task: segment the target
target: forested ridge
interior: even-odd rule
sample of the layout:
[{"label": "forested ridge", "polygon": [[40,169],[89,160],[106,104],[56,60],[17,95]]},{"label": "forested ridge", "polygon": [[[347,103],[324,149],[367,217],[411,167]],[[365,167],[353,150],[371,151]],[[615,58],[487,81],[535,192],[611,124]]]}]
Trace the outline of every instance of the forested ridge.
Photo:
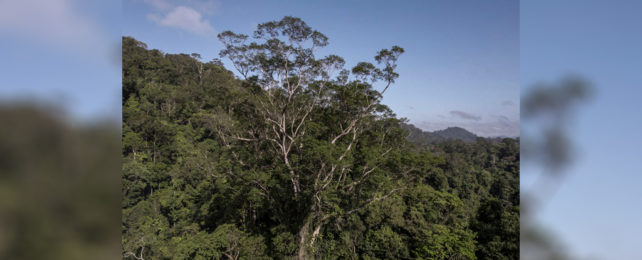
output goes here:
[{"label": "forested ridge", "polygon": [[297,18],[286,17],[282,20],[260,24],[252,37],[227,31],[218,35],[226,47],[220,54],[230,60],[241,77],[224,68],[219,59],[203,63],[199,54],[169,54],[153,49],[131,37],[123,37],[123,107],[122,230],[123,258],[132,259],[500,259],[519,259],[519,141],[508,137],[498,142],[483,139],[470,143],[454,140],[427,145],[408,141],[409,132],[401,127],[404,122],[380,101],[387,88],[394,88],[396,61],[405,50],[396,46],[376,53],[375,63],[362,62],[350,70],[343,69],[344,61],[339,56],[315,57],[316,50],[328,44],[328,39]]},{"label": "forested ridge", "polygon": [[481,137],[479,137],[463,128],[457,127],[449,127],[445,129],[431,132],[429,131],[424,131],[418,128],[411,124],[406,124],[402,123],[401,127],[405,130],[409,131],[408,139],[412,142],[421,145],[430,145],[435,144],[446,141],[459,140],[466,142],[475,142]]}]

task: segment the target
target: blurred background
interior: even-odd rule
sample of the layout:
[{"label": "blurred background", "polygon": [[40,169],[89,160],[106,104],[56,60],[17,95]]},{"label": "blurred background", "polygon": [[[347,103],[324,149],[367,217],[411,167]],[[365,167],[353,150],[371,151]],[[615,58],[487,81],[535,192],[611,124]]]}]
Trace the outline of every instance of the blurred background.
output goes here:
[{"label": "blurred background", "polygon": [[639,28],[642,18],[639,13],[642,7],[641,1],[584,1],[567,0],[563,1],[521,1],[520,10],[520,56],[522,173],[521,188],[523,206],[521,214],[521,259],[642,259],[639,235],[642,231],[642,208],[639,201],[642,195],[640,170],[642,166],[637,149],[642,143],[642,138],[636,137],[642,124],[640,98],[642,94],[639,77],[642,66],[642,32]]},{"label": "blurred background", "polygon": [[120,94],[121,71],[120,66],[120,23],[121,3],[117,1],[75,0],[1,0],[0,5],[0,259],[120,259],[120,119],[121,115]]},{"label": "blurred background", "polygon": [[[120,66],[121,2],[93,0],[1,0],[0,8],[0,259],[120,259],[120,106],[121,71]],[[642,67],[642,16],[638,15],[642,5],[641,1],[542,0],[520,2],[521,61],[520,65],[522,169],[522,259],[642,259],[638,235],[642,233],[641,178],[642,161],[637,150],[642,141],[636,134],[642,125],[640,100],[642,92],[638,78]]]}]

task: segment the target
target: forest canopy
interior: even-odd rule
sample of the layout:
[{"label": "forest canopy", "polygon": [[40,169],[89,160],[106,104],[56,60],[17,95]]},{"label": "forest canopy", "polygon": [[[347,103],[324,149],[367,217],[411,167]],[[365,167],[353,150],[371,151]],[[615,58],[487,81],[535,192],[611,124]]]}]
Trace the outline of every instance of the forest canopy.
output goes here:
[{"label": "forest canopy", "polygon": [[153,49],[131,37],[123,37],[123,107],[122,228],[123,258],[138,259],[309,259],[313,258],[346,259],[517,259],[519,250],[519,141],[514,139],[493,140],[478,138],[476,142],[448,141],[427,144],[411,142],[400,118],[380,100],[399,76],[395,67],[405,50],[397,45],[375,53],[374,62],[362,62],[347,70],[344,59],[336,55],[317,57],[319,49],[329,44],[329,38],[310,27],[299,18],[286,17],[281,20],[259,24],[252,37],[227,31],[218,35],[224,46],[220,57],[230,61],[238,76],[224,67],[218,58],[204,63],[199,54],[169,54]]}]

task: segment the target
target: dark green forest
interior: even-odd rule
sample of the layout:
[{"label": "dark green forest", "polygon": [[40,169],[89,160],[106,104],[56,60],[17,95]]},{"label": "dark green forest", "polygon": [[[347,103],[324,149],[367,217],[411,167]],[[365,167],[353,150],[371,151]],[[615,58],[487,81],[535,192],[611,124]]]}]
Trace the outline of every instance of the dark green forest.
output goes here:
[{"label": "dark green forest", "polygon": [[120,223],[120,179],[118,173],[120,169],[120,131],[118,122],[100,118],[94,122],[81,124],[72,123],[61,106],[54,104],[24,100],[0,103],[0,152],[0,259],[113,259],[121,254],[118,228]]},{"label": "dark green forest", "polygon": [[437,142],[413,142],[402,118],[398,118],[381,100],[387,89],[396,87],[396,62],[403,60],[404,49],[397,45],[374,54],[374,62],[363,62],[346,70],[344,60],[338,56],[317,57],[319,48],[328,45],[328,38],[297,18],[286,17],[281,20],[260,24],[251,36],[226,31],[218,35],[225,48],[220,54],[238,74],[225,68],[221,60],[203,61],[199,54],[169,54],[153,49],[131,37],[123,37],[122,226],[123,258],[130,259],[519,259],[519,139],[478,139],[474,141],[448,140]]}]

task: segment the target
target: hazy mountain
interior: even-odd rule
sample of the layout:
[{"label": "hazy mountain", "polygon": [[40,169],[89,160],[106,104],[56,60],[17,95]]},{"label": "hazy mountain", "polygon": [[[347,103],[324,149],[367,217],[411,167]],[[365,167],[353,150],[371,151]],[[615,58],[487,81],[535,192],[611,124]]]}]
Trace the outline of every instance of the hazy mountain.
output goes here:
[{"label": "hazy mountain", "polygon": [[478,136],[470,132],[463,128],[457,127],[450,127],[446,129],[432,132],[422,130],[418,128],[411,124],[402,124],[402,128],[410,131],[409,140],[416,143],[425,144],[432,144],[444,141],[453,140],[460,140],[466,142],[474,142],[477,140]]}]

